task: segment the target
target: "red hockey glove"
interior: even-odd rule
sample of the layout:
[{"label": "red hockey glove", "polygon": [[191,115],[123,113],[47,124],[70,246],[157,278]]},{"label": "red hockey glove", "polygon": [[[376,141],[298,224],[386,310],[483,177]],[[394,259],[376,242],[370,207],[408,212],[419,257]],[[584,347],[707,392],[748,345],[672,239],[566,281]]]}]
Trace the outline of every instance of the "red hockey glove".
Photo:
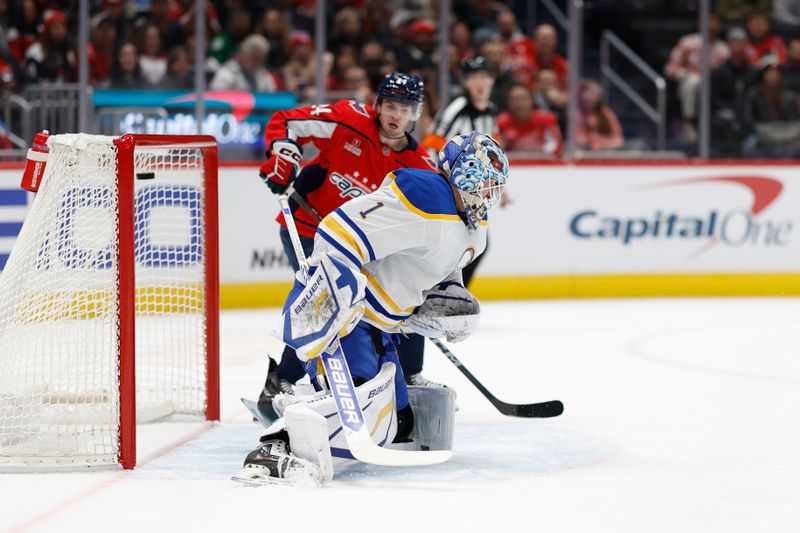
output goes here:
[{"label": "red hockey glove", "polygon": [[302,152],[297,143],[290,139],[278,139],[272,142],[267,162],[260,169],[260,176],[274,194],[281,194],[285,192],[291,182],[297,174],[302,157]]}]

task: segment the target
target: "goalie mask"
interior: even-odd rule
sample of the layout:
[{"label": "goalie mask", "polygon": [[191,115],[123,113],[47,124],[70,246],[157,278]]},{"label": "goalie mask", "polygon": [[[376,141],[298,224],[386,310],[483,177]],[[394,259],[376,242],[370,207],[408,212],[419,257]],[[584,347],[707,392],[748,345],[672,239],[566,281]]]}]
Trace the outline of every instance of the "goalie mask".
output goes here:
[{"label": "goalie mask", "polygon": [[475,230],[490,208],[495,205],[500,198],[508,177],[509,164],[506,154],[496,141],[487,135],[477,132],[464,136],[456,136],[449,140],[439,153],[439,168],[458,191],[463,202],[469,228]]}]

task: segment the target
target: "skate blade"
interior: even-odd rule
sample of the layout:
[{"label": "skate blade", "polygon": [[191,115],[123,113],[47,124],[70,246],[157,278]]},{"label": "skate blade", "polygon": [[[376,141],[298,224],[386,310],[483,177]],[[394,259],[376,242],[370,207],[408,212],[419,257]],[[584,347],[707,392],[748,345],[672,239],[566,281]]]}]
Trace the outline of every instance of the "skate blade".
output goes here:
[{"label": "skate blade", "polygon": [[230,479],[234,481],[249,486],[283,486],[317,488],[322,486],[320,482],[313,476],[299,472],[293,472],[284,478],[278,478],[271,476],[268,468],[257,465],[248,465]]}]

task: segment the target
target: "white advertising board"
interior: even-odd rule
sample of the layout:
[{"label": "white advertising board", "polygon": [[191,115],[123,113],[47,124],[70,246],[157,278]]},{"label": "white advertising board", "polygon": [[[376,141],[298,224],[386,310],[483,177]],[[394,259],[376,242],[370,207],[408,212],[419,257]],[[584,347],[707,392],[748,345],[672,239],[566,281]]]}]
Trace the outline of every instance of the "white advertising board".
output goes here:
[{"label": "white advertising board", "polygon": [[[480,281],[546,277],[626,276],[714,274],[735,275],[800,274],[800,228],[800,181],[796,165],[764,163],[723,164],[517,164],[513,163],[508,191],[512,203],[490,212],[490,246],[479,271]],[[222,284],[241,287],[289,282],[292,276],[278,236],[277,199],[258,178],[258,165],[223,165],[220,171],[220,276]],[[19,194],[15,190],[22,169],[0,169],[0,182],[7,189],[0,210],[3,249],[9,250],[17,227],[24,215]]]},{"label": "white advertising board", "polygon": [[[481,276],[505,276],[559,274],[737,272],[800,272],[800,238],[797,219],[800,215],[800,180],[796,166],[710,165],[541,165],[513,165],[508,190],[512,203],[490,213],[490,249],[480,269]],[[289,272],[282,257],[275,219],[278,204],[257,176],[257,168],[223,168],[221,172],[221,258],[223,282],[285,281]]]}]

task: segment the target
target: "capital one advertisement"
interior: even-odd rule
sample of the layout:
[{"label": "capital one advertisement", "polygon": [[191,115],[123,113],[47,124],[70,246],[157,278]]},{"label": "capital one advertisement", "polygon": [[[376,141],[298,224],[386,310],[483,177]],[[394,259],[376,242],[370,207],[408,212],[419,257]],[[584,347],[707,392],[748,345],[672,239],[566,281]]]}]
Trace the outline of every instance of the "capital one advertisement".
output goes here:
[{"label": "capital one advertisement", "polygon": [[[800,212],[800,179],[794,166],[773,164],[714,165],[570,165],[566,164],[526,165],[513,162],[508,188],[509,205],[490,211],[489,248],[477,274],[482,277],[555,276],[615,274],[800,273],[800,240],[797,217]],[[278,201],[258,177],[258,164],[232,165],[222,163],[220,170],[220,277],[223,284],[242,284],[291,281],[292,273],[278,237]],[[17,189],[21,169],[0,169],[0,183],[5,191],[0,207],[0,266],[5,262],[27,212],[29,196]]]},{"label": "capital one advertisement", "polygon": [[797,233],[797,221],[800,193],[796,168],[788,165],[639,165],[517,166],[513,166],[508,190],[512,203],[504,209],[492,210],[490,226],[490,249],[481,271],[495,275],[594,273],[791,272],[800,270],[800,244]]}]

